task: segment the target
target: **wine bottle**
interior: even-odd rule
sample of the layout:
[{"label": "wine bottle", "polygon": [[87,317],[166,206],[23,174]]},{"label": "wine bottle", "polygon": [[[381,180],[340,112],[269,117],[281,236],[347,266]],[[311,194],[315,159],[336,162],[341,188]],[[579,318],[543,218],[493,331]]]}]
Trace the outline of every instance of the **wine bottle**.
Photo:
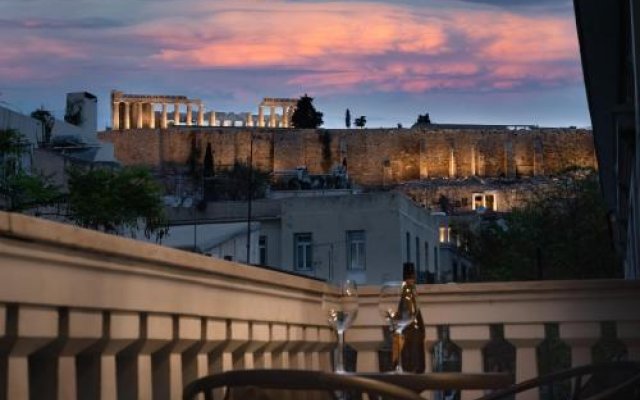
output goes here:
[{"label": "wine bottle", "polygon": [[[395,342],[393,348],[394,353],[392,357],[393,362],[397,364],[397,352],[400,347],[402,354],[402,367],[404,372],[421,373],[425,372],[425,328],[423,318],[419,309],[413,322],[404,329],[400,343]],[[416,307],[417,300],[416,277],[416,272],[414,264],[410,262],[403,263],[403,273],[404,289],[407,293],[402,298],[399,305],[399,310],[407,306]],[[413,305],[405,304],[407,302],[413,302]]]}]

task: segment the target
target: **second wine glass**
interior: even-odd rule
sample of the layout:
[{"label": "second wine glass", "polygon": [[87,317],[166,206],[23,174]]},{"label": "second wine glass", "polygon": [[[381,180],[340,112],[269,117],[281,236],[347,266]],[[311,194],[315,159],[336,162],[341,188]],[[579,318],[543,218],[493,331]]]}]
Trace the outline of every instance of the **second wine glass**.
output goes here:
[{"label": "second wine glass", "polygon": [[338,338],[338,345],[335,352],[334,363],[334,372],[341,373],[345,372],[343,355],[344,353],[344,333],[350,327],[357,316],[358,310],[358,302],[357,285],[355,281],[347,280],[339,284],[339,297],[329,295],[325,295],[323,299],[323,308],[327,315],[329,325],[335,330]]}]

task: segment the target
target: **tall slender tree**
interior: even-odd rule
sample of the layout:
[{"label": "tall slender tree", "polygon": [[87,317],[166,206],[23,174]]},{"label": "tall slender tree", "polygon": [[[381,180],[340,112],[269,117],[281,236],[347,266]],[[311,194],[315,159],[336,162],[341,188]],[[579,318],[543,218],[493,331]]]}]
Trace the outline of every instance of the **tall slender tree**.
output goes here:
[{"label": "tall slender tree", "polygon": [[292,123],[295,128],[313,129],[317,128],[323,124],[323,113],[317,111],[312,103],[313,99],[306,94],[298,100],[297,106],[292,116]]},{"label": "tall slender tree", "polygon": [[345,114],[345,124],[346,128],[350,128],[351,126],[351,114],[349,109],[347,107]]}]

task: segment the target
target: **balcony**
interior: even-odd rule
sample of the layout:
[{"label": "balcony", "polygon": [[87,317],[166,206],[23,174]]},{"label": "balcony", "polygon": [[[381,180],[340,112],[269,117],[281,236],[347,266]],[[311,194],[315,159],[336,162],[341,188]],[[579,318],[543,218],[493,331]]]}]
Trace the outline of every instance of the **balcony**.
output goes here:
[{"label": "balcony", "polygon": [[[334,293],[324,282],[215,259],[16,214],[0,213],[0,399],[56,398],[61,399],[179,399],[184,384],[200,376],[231,369],[270,368],[330,369],[329,355],[334,341],[321,310],[322,295]],[[431,349],[438,340],[438,326],[448,326],[450,339],[459,349],[462,372],[480,372],[484,370],[483,350],[491,339],[491,325],[500,324],[506,340],[515,347],[515,377],[518,382],[538,375],[536,347],[545,339],[545,323],[557,323],[561,340],[570,348],[572,365],[591,363],[592,348],[600,339],[602,322],[613,322],[630,359],[640,360],[640,281],[548,281],[542,282],[428,285],[420,287],[422,312],[427,326],[427,349]],[[382,321],[377,312],[378,287],[365,287],[360,290],[361,309],[355,324],[347,333],[346,340],[357,352],[357,371],[378,371],[378,350],[383,342]],[[478,397],[481,393],[465,390],[462,399]],[[536,399],[536,392],[526,392],[519,398]],[[432,352],[427,351],[428,369]]]}]

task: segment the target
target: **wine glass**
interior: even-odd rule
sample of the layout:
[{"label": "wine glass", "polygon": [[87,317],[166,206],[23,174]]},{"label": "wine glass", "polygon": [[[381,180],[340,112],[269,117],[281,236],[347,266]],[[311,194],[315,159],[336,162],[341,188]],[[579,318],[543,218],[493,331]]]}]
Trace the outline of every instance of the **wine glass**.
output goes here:
[{"label": "wine glass", "polygon": [[379,310],[382,317],[390,326],[395,335],[395,342],[398,346],[397,351],[398,358],[395,372],[399,373],[403,373],[401,356],[402,350],[402,338],[403,330],[415,320],[418,311],[415,301],[411,301],[409,292],[408,294],[405,282],[386,282],[381,288],[379,300]]},{"label": "wine glass", "polygon": [[327,320],[329,324],[336,332],[338,339],[338,345],[335,352],[334,365],[334,371],[337,373],[345,373],[343,356],[344,352],[344,333],[351,325],[357,316],[358,310],[358,304],[357,285],[355,281],[347,280],[339,284],[339,291],[338,296],[328,295],[323,296],[323,309],[327,314]]}]

